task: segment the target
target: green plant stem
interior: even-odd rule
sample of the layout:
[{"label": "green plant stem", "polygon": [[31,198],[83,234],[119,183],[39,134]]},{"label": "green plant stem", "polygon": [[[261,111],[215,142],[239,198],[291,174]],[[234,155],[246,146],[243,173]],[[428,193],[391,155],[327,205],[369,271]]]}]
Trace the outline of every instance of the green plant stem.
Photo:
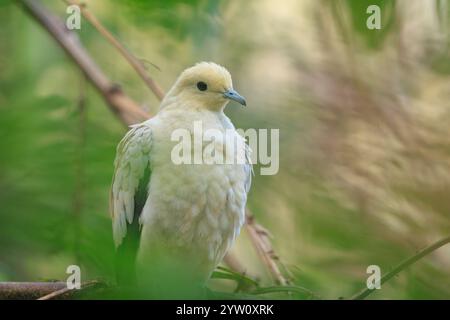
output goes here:
[{"label": "green plant stem", "polygon": [[[425,248],[413,256],[405,260],[396,267],[381,278],[380,283],[383,284],[408,267],[430,253],[449,243],[450,243],[450,235],[449,237],[444,238]],[[365,298],[376,290],[367,288],[357,293],[350,298],[353,300],[360,300]]]},{"label": "green plant stem", "polygon": [[320,298],[318,296],[311,291],[305,288],[298,286],[285,285],[283,286],[279,286],[265,287],[257,288],[257,289],[250,292],[250,294],[256,295],[272,293],[277,293],[281,292],[286,293],[297,293],[306,294],[316,298]]}]

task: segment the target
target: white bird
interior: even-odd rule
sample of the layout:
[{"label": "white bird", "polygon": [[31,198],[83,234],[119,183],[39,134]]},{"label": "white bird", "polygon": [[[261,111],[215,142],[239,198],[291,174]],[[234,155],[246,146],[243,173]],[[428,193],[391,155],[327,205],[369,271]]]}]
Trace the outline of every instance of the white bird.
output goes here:
[{"label": "white bird", "polygon": [[[245,106],[245,99],[233,89],[231,76],[225,68],[214,63],[201,62],[187,69],[181,74],[163,100],[156,116],[132,127],[118,145],[110,201],[114,240],[118,253],[119,281],[134,281],[133,269],[137,270],[137,280],[143,283],[155,283],[161,276],[179,280],[188,278],[195,282],[203,283],[221,261],[239,233],[245,218],[245,209],[252,171],[249,159],[249,150],[244,140],[236,131],[230,120],[222,111],[231,99]],[[214,136],[212,155],[233,155],[233,163],[193,164],[175,164],[172,157],[173,148],[178,143],[170,138],[176,129],[186,129],[192,137],[191,142],[195,141],[194,127],[200,120],[204,132],[211,128],[223,134],[223,139]],[[206,146],[211,144],[211,138],[200,142],[200,149],[204,151]],[[239,162],[239,151],[244,151],[246,162]],[[239,142],[234,147],[226,132]],[[187,151],[189,155],[194,152],[196,141]],[[236,146],[244,149],[232,152]],[[184,272],[185,277],[177,277]]]}]

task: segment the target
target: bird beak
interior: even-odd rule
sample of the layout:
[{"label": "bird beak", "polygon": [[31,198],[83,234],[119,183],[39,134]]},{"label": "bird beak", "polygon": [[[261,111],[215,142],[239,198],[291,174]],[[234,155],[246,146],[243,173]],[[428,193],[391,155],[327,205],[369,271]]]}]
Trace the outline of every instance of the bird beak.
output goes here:
[{"label": "bird beak", "polygon": [[233,100],[239,103],[244,106],[246,106],[246,99],[233,89],[230,89],[223,93],[223,97],[224,97],[227,99]]}]

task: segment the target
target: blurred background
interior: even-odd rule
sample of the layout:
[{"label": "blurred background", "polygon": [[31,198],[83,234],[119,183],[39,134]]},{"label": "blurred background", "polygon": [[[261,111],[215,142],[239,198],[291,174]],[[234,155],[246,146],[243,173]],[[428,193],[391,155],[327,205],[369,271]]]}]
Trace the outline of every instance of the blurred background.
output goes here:
[{"label": "blurred background", "polygon": [[[322,298],[348,297],[365,287],[367,266],[374,264],[384,273],[422,248],[450,234],[450,3],[446,0],[335,0],[181,1],[98,0],[86,1],[88,8],[137,58],[147,60],[148,73],[167,91],[181,71],[199,61],[214,61],[227,67],[232,74],[235,88],[247,98],[247,109],[230,105],[225,111],[238,128],[280,128],[280,170],[276,176],[260,176],[256,170],[248,205],[260,223],[273,235],[274,249],[291,272],[294,283],[310,290]],[[82,266],[82,280],[97,278],[113,279],[114,253],[108,207],[109,192],[116,146],[126,130],[110,111],[101,97],[53,39],[13,1],[1,0],[0,9],[0,281],[32,281],[67,278],[66,269],[71,263]],[[406,269],[370,297],[376,299],[450,299],[450,248],[448,244]],[[158,111],[158,101],[121,56],[83,17],[78,35],[89,53],[111,79],[121,85],[125,92],[153,114]],[[247,234],[243,231],[233,251],[250,275],[259,278],[262,284],[270,284],[270,277],[251,245]],[[374,3],[381,8],[381,30],[368,30],[366,8]],[[53,14],[66,19],[66,4],[62,1],[42,1]],[[224,280],[215,280],[214,287],[229,288]]]}]

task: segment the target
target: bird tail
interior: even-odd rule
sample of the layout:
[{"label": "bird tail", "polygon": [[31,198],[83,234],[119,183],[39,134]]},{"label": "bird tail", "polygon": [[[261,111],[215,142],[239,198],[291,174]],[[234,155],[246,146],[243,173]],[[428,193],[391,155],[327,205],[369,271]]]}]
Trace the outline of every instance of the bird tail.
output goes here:
[{"label": "bird tail", "polygon": [[[125,237],[123,243],[117,248],[116,253],[115,260],[116,280],[118,285],[122,287],[133,287],[137,285],[136,266],[136,260],[137,254],[139,247],[139,232],[135,232],[130,229],[129,236]],[[136,218],[134,222],[128,227],[131,229],[135,228],[140,229]]]}]

